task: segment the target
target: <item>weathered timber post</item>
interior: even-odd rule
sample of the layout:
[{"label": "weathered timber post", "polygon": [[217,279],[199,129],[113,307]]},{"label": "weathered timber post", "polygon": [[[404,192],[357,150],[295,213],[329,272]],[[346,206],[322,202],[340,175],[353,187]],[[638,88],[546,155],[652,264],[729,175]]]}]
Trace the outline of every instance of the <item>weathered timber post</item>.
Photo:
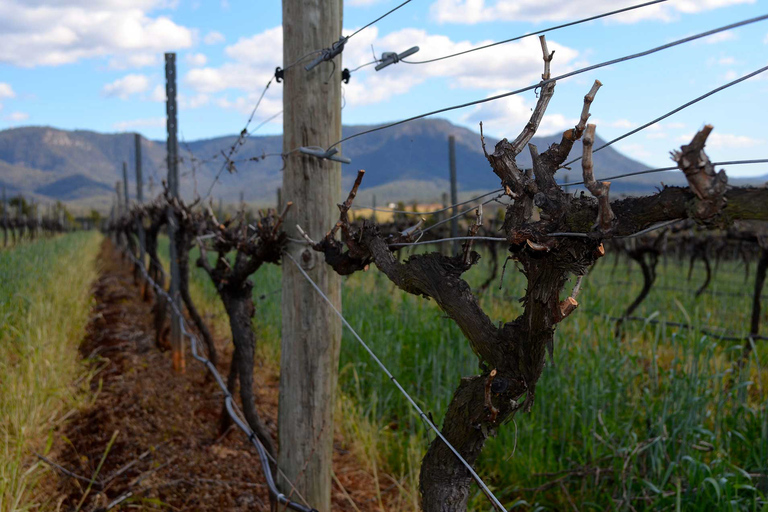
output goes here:
[{"label": "weathered timber post", "polygon": [[124,204],[125,208],[124,213],[127,214],[130,208],[128,183],[127,166],[127,162],[124,161],[122,171],[123,169],[123,184]]},{"label": "weathered timber post", "polygon": [[[143,202],[143,179],[142,164],[141,141],[141,137],[137,132],[135,135],[135,164],[136,186],[136,200],[139,206],[141,206]],[[139,217],[137,220],[137,229],[139,240],[139,260],[142,268],[146,265],[145,261],[146,241],[146,237],[144,229],[143,218]]]},{"label": "weathered timber post", "polygon": [[3,246],[7,248],[8,238],[8,205],[6,193],[6,188],[7,187],[3,186],[2,198],[3,204],[3,216],[2,220],[3,224]]},{"label": "weathered timber post", "polygon": [[[283,268],[281,370],[279,410],[279,466],[312,506],[323,512],[330,510],[333,421],[341,332],[341,323],[331,309],[317,294],[295,266],[286,264]],[[341,102],[340,73],[329,74],[334,64],[337,71],[342,68],[340,57],[335,57],[333,62],[324,62],[308,72],[303,66],[304,62],[285,71],[283,102],[284,106],[283,153],[292,153],[286,158],[283,179],[284,200],[294,204],[284,225],[289,237],[302,238],[295,225],[300,224],[313,239],[322,239],[337,221],[341,179],[340,164],[291,152],[296,147],[310,145],[326,147],[341,139]],[[283,63],[291,64],[317,48],[327,48],[340,39],[342,28],[342,0],[283,0]],[[302,245],[290,244],[288,253],[299,262],[337,308],[341,308],[341,278],[324,263],[323,256]],[[281,484],[285,490],[288,484],[282,480]]]},{"label": "weathered timber post", "polygon": [[[127,218],[130,217],[130,204],[129,195],[127,162],[123,161],[123,189],[125,209],[124,213]],[[131,254],[134,258],[138,257],[138,251],[128,223],[126,222],[123,226],[127,247]],[[138,285],[141,273],[139,266],[137,264],[133,264],[134,276],[134,283]]]},{"label": "weathered timber post", "polygon": [[123,214],[122,193],[122,181],[117,181],[115,185],[116,199],[114,215],[113,224],[115,226],[114,235],[115,239],[115,243],[119,245],[121,244],[121,233],[116,227],[120,220]]},{"label": "weathered timber post", "polygon": [[[167,158],[168,174],[167,179],[171,197],[178,198],[179,194],[178,156],[176,82],[176,53],[165,53],[167,135]],[[182,347],[180,319],[176,313],[181,310],[179,282],[180,278],[177,246],[175,242],[175,218],[170,207],[167,211],[171,268],[170,295],[176,307],[171,310],[171,345],[174,370],[183,373],[185,369],[184,353]]]},{"label": "weathered timber post", "polygon": [[123,213],[123,203],[122,196],[123,198],[122,189],[122,182],[117,180],[115,184],[116,202],[116,218],[119,218]]},{"label": "weathered timber post", "polygon": [[[449,138],[449,156],[450,178],[450,184],[451,204],[455,205],[458,203],[457,194],[457,175],[456,166],[455,143],[455,138],[452,134]],[[458,213],[458,207],[453,205],[452,214],[454,216],[450,222],[451,232],[451,237],[458,237],[458,218],[455,217]],[[454,240],[452,245],[454,254],[458,253],[459,241]]]},{"label": "weathered timber post", "polygon": [[43,222],[43,215],[42,208],[40,204],[35,204],[36,219],[36,223],[35,232],[37,237],[41,237],[43,234],[42,226]]}]

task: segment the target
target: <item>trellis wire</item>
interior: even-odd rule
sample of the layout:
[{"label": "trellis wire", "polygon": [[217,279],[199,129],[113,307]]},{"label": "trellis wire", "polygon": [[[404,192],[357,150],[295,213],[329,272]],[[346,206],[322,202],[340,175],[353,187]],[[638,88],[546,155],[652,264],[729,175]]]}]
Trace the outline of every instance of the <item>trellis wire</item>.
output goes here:
[{"label": "trellis wire", "polygon": [[[646,123],[594,149],[593,154],[615,143],[657,123],[662,120],[667,118],[704,99],[732,86],[744,81],[768,70],[768,65],[716,88],[666,113],[649,122]],[[560,165],[561,168],[566,167],[582,159],[583,155]]]},{"label": "trellis wire", "polygon": [[[473,206],[462,211],[452,216],[437,222],[419,232],[423,234],[437,227],[438,226],[448,222],[453,219],[460,217],[474,210],[476,207]],[[497,200],[505,194],[503,192],[480,204],[484,206],[489,203]]]},{"label": "trellis wire", "polygon": [[506,512],[506,509],[496,497],[472,467],[450,443],[433,423],[372,350],[358,334],[332,302],[311,278],[300,265],[289,253],[285,252],[284,255],[293,262],[296,267],[308,282],[323,299],[340,319],[362,346],[418,413],[420,418],[427,423],[430,427],[467,469],[475,481],[497,510]]},{"label": "trellis wire", "polygon": [[146,280],[157,292],[165,297],[173,310],[180,320],[182,335],[187,337],[190,341],[190,347],[193,357],[204,365],[213,376],[224,395],[225,405],[228,414],[235,423],[247,436],[258,452],[264,474],[270,493],[275,496],[279,503],[299,512],[317,512],[317,510],[311,507],[290,481],[282,474],[306,506],[291,501],[279,491],[274,481],[269,464],[270,460],[277,465],[273,458],[269,456],[261,442],[249,426],[241,419],[239,410],[223,379],[216,368],[207,357],[199,354],[197,348],[199,341],[194,334],[187,330],[184,316],[169,294],[151,278],[141,262],[128,251],[124,251],[134,263],[138,265]]},{"label": "trellis wire", "polygon": [[237,152],[237,149],[250,134],[248,131],[250,124],[274,78],[275,76],[271,77],[262,91],[243,129],[240,133],[237,139],[230,148],[229,152],[212,182],[209,187],[207,192],[203,199],[204,202],[209,197],[214,187],[217,183],[222,173],[229,163],[233,154]]},{"label": "trellis wire", "polygon": [[357,30],[349,36],[346,37],[347,40],[369,27],[373,25],[382,19],[388,16],[399,9],[412,1],[413,0],[406,0],[400,4],[384,14],[372,21]]},{"label": "trellis wire", "polygon": [[742,26],[768,19],[768,14],[752,18],[693,35],[641,52],[607,61],[566,73],[523,88],[489,97],[435,110],[415,116],[362,131],[343,138],[328,147],[330,149],[344,142],[357,137],[393,127],[437,114],[493,101],[539,88],[546,84],[581,74],[593,70],[645,56],[689,42]]},{"label": "trellis wire", "polygon": [[[651,169],[622,174],[599,179],[602,181],[609,181],[633,176],[678,170],[678,166],[671,166],[669,167]],[[712,163],[713,166],[735,165],[742,165],[762,163],[768,163],[768,158],[764,159],[759,159],[737,160],[717,162]],[[561,186],[570,186],[583,185],[585,181],[578,181],[580,182],[558,183]]]},{"label": "trellis wire", "polygon": [[[733,332],[717,327],[696,327],[688,323],[674,322],[652,318],[648,318],[633,316],[615,317],[605,313],[590,309],[586,309],[584,313],[600,316],[612,321],[625,320],[636,321],[640,321],[651,324],[659,324],[667,326],[698,330],[701,333],[723,341],[768,340],[768,337],[764,336],[751,334],[742,336],[736,336]],[[721,329],[721,333],[714,332],[712,329]]]},{"label": "trellis wire", "polygon": [[501,237],[471,236],[459,236],[428,241],[393,243],[387,245],[390,247],[411,246],[431,244],[462,240],[472,240],[489,241],[504,242],[508,239]]},{"label": "trellis wire", "polygon": [[608,12],[559,25],[496,42],[467,50],[439,57],[421,61],[413,61],[401,60],[401,62],[414,65],[436,62],[503,44],[561,29],[610,16],[665,2],[669,0],[654,0],[648,2]]},{"label": "trellis wire", "polygon": [[503,191],[504,189],[500,188],[495,190],[491,191],[462,202],[447,206],[437,210],[422,212],[418,212],[403,210],[381,208],[359,205],[352,205],[352,209],[368,209],[373,211],[417,215],[429,215],[438,214],[449,210],[455,207],[461,206],[470,203],[488,196],[489,195]]}]

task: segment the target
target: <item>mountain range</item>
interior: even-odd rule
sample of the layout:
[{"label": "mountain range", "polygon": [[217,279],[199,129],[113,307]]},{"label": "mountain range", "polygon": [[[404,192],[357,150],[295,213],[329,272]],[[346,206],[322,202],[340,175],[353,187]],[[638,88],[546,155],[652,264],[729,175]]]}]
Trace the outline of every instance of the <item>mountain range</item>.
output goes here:
[{"label": "mountain range", "polygon": [[[441,119],[423,119],[355,138],[343,144],[342,154],[352,159],[351,165],[342,165],[345,188],[351,183],[358,169],[366,169],[366,177],[360,194],[362,202],[369,203],[375,193],[380,204],[391,201],[436,201],[448,188],[448,136],[453,135],[456,141],[457,181],[462,195],[499,188],[499,183],[483,154],[479,134]],[[115,182],[122,179],[123,161],[127,163],[131,197],[135,191],[134,135],[130,133],[107,134],[81,130],[70,131],[47,127],[29,126],[0,131],[0,187],[4,186],[9,196],[22,194],[39,202],[59,200],[81,207],[107,208],[114,197]],[[228,203],[239,200],[241,192],[247,202],[267,204],[274,202],[277,188],[281,186],[281,135],[247,137],[233,158],[237,162],[234,174],[224,169],[210,196]],[[224,155],[239,137],[228,136],[194,141],[180,141],[181,193],[188,198],[197,193],[203,197],[222,168]],[[165,143],[141,138],[146,198],[160,193],[159,183],[166,176]],[[615,181],[611,190],[614,194],[650,194],[659,183],[681,184],[685,181],[679,171],[637,176]],[[650,167],[608,147],[594,154],[595,172],[598,178],[640,171]],[[558,136],[534,137],[531,142],[541,151],[559,140]],[[579,180],[581,172],[578,162],[572,171],[565,171],[559,179]],[[350,126],[342,128],[344,137],[365,131],[372,126]],[[530,154],[525,150],[517,160],[522,167],[530,166]],[[582,154],[581,143],[576,143],[572,153],[574,157]],[[497,141],[486,136],[486,145],[490,151]],[[757,178],[749,181],[762,184],[766,180]],[[604,142],[598,137],[595,148]]]}]

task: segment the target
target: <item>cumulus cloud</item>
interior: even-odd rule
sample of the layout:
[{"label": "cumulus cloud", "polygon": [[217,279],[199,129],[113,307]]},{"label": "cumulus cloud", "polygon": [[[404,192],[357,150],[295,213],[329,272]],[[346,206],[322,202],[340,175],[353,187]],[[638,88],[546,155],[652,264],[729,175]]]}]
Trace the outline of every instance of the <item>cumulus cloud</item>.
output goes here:
[{"label": "cumulus cloud", "polygon": [[223,43],[225,40],[225,36],[217,31],[210,31],[203,37],[203,42],[208,45],[213,45]]},{"label": "cumulus cloud", "polygon": [[[540,22],[547,21],[560,21],[583,18],[630,6],[637,4],[636,0],[593,0],[589,2],[574,2],[569,0],[435,0],[430,7],[431,16],[438,22],[469,24],[492,21]],[[611,20],[624,23],[631,23],[651,19],[669,21],[677,18],[681,14],[690,14],[740,4],[752,4],[757,0],[680,0],[673,2],[653,5],[611,17]]]},{"label": "cumulus cloud", "polygon": [[10,98],[14,98],[15,97],[15,93],[12,88],[8,83],[0,82],[0,99]]},{"label": "cumulus cloud", "polygon": [[276,27],[250,37],[239,39],[236,43],[226,47],[224,52],[231,60],[218,67],[198,67],[189,71],[184,78],[185,84],[198,92],[207,94],[219,92],[229,89],[234,89],[251,92],[264,86],[274,73],[276,64],[274,55],[282,55],[282,27]]},{"label": "cumulus cloud", "polygon": [[167,98],[166,97],[166,91],[164,86],[158,84],[154,87],[152,92],[149,97],[149,101],[160,102],[165,102]]},{"label": "cumulus cloud", "polygon": [[159,68],[163,61],[163,57],[161,53],[134,53],[127,55],[117,55],[111,58],[109,62],[109,67],[113,69],[121,69],[149,67]]},{"label": "cumulus cloud", "polygon": [[93,0],[86,2],[79,0],[58,0],[54,2],[44,2],[37,0],[2,0],[0,4],[0,62],[25,67],[61,65],[88,58],[108,56],[114,59],[113,66],[141,65],[151,61],[149,55],[171,50],[187,48],[193,44],[193,31],[177,24],[165,16],[150,16],[150,12],[159,8],[173,7],[174,3],[164,0]]},{"label": "cumulus cloud", "polygon": [[185,59],[187,63],[191,66],[198,67],[204,66],[207,62],[207,58],[204,54],[200,53],[192,53],[186,55]]},{"label": "cumulus cloud", "polygon": [[[402,63],[377,73],[370,68],[354,73],[350,83],[344,86],[347,105],[356,106],[377,103],[405,93],[427,80],[439,78],[448,80],[449,87],[487,91],[493,89],[508,89],[537,83],[541,78],[542,69],[541,48],[535,37],[506,45],[504,52],[487,52],[482,59],[469,55],[414,68]],[[242,38],[223,50],[228,60],[220,66],[197,67],[187,72],[183,78],[184,84],[200,94],[214,94],[226,91],[236,91],[246,94],[234,100],[218,98],[217,105],[248,112],[280,61],[274,57],[282,54],[282,28],[278,26],[246,38]],[[343,54],[343,67],[353,68],[373,60],[369,50],[372,44],[379,52],[388,51],[401,52],[417,44],[422,50],[413,58],[426,59],[473,48],[488,42],[455,41],[445,35],[431,34],[423,29],[407,28],[381,35],[376,26],[356,35],[356,44],[348,47]],[[553,69],[560,73],[575,68],[578,51],[549,40],[549,49],[556,51]],[[267,94],[262,108],[280,103],[280,89],[272,87]],[[330,67],[322,65],[312,72],[327,73]]]},{"label": "cumulus cloud", "polygon": [[636,159],[640,160],[652,158],[655,155],[649,151],[645,145],[638,143],[627,143],[621,142],[617,143],[615,147],[620,151]]},{"label": "cumulus cloud", "polygon": [[[482,122],[485,133],[500,136],[514,136],[519,133],[530,119],[535,102],[535,98],[527,99],[522,96],[516,95],[480,105],[470,112],[462,117],[462,121],[476,125]],[[571,118],[558,113],[547,113],[542,120],[536,135],[543,136],[561,132],[576,125],[579,119],[575,117]],[[490,96],[502,91],[497,91]]]},{"label": "cumulus cloud", "polygon": [[[245,115],[249,115],[252,111],[261,93],[252,93],[245,96],[240,96],[233,100],[226,97],[222,97],[216,100],[216,105],[222,108],[235,110]],[[256,117],[256,121],[270,117],[276,114],[282,110],[282,100],[278,97],[265,97],[260,104],[258,113]]]},{"label": "cumulus cloud", "polygon": [[707,37],[701,40],[707,44],[717,44],[723,42],[735,40],[737,38],[736,34],[731,30],[727,30],[729,31],[720,32]]},{"label": "cumulus cloud", "polygon": [[139,74],[129,74],[122,78],[118,79],[111,83],[105,85],[102,90],[102,95],[109,97],[118,97],[124,100],[128,99],[130,96],[144,92],[148,90],[150,86],[150,82],[147,76]]},{"label": "cumulus cloud", "polygon": [[167,120],[163,117],[156,117],[154,118],[148,118],[129,120],[117,122],[113,124],[113,129],[120,131],[131,131],[140,128],[153,128],[165,126]]},{"label": "cumulus cloud", "polygon": [[598,128],[603,127],[607,127],[623,129],[631,129],[637,126],[639,124],[624,118],[611,121],[606,120],[597,118],[591,117],[589,122],[597,125]]},{"label": "cumulus cloud", "polygon": [[[756,147],[765,143],[765,141],[746,136],[715,132],[713,131],[707,139],[706,145],[708,148],[723,149],[740,149]],[[682,143],[689,143],[695,134],[691,133],[679,137],[678,141]]]},{"label": "cumulus cloud", "polygon": [[179,94],[178,99],[179,107],[185,110],[198,108],[207,105],[210,101],[210,97],[206,94],[199,94],[192,96],[188,96],[183,94]]},{"label": "cumulus cloud", "polygon": [[[537,38],[528,38],[505,45],[504,51],[470,54],[419,66],[418,70],[403,63],[391,66],[380,72],[368,73],[352,80],[347,90],[348,99],[353,99],[379,101],[392,95],[383,90],[376,91],[371,88],[386,79],[393,83],[402,82],[410,87],[431,78],[440,77],[449,79],[451,87],[471,89],[505,89],[529,85],[540,80],[542,71],[541,47]],[[422,29],[406,28],[379,37],[378,29],[372,28],[358,34],[360,43],[345,51],[345,63],[355,66],[372,60],[368,50],[372,44],[381,51],[401,52],[412,46],[419,46],[420,50],[411,60],[426,60],[488,44],[490,40],[473,43],[466,41],[454,41],[443,35],[431,34]],[[579,52],[550,40],[549,49],[556,52],[552,66],[557,74],[572,69]]]},{"label": "cumulus cloud", "polygon": [[17,111],[10,114],[3,119],[10,122],[17,123],[25,121],[29,118],[29,114],[24,112]]}]

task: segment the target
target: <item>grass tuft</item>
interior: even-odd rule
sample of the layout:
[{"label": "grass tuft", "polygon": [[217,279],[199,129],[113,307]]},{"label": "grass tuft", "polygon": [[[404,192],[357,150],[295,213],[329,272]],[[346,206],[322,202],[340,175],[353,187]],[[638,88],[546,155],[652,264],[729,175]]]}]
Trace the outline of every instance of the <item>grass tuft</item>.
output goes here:
[{"label": "grass tuft", "polygon": [[45,499],[35,495],[35,487],[45,467],[34,461],[34,450],[47,452],[53,441],[54,431],[80,399],[74,384],[85,372],[77,352],[89,314],[91,302],[90,286],[96,275],[95,263],[101,236],[93,232],[72,234],[21,245],[12,250],[0,252],[0,441],[0,512],[28,510],[36,499]]}]

